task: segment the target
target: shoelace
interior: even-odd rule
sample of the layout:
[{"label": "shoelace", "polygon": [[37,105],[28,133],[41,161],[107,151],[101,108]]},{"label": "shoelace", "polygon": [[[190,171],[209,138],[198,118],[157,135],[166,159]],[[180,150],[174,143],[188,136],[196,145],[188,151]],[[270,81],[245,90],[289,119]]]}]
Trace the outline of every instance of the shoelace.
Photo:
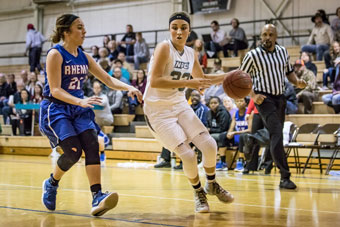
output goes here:
[{"label": "shoelace", "polygon": [[204,192],[205,191],[199,191],[197,192],[198,198],[201,204],[204,203],[206,203],[206,196]]},{"label": "shoelace", "polygon": [[213,185],[216,191],[216,194],[221,194],[219,193],[227,194],[227,191],[222,188],[217,182],[214,182]]},{"label": "shoelace", "polygon": [[47,194],[47,198],[50,199],[54,199],[56,196],[57,191],[55,187],[51,186],[47,186],[47,191],[46,189]]}]

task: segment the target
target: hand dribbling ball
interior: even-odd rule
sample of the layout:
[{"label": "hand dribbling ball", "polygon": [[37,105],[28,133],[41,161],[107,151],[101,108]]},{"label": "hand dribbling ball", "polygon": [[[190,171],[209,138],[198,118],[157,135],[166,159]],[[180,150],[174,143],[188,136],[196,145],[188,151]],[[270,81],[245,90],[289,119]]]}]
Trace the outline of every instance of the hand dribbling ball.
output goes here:
[{"label": "hand dribbling ball", "polygon": [[252,88],[252,81],[250,76],[246,73],[241,70],[235,70],[230,72],[229,72],[227,76],[224,78],[223,83],[223,87],[225,92],[230,98],[237,99],[241,99],[247,96],[250,92]]}]

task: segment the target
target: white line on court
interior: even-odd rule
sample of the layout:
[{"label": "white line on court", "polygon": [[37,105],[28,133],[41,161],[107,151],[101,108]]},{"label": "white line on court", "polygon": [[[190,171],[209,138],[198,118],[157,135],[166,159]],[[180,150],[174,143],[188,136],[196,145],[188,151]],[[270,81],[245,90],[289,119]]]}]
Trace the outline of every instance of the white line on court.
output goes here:
[{"label": "white line on court", "polygon": [[[235,205],[238,206],[245,206],[263,208],[277,209],[295,211],[312,212],[325,213],[336,214],[340,214],[340,211],[336,211],[316,210],[303,209],[297,208],[280,207],[261,205],[253,204],[233,203],[232,202],[231,206]],[[119,193],[119,196],[136,197],[145,198],[149,198],[161,200],[172,200],[190,202],[194,202],[193,200],[178,198],[159,197],[155,196],[134,195],[130,194],[123,194]],[[6,184],[0,183],[0,186],[18,187],[27,188],[37,189],[41,189],[41,187],[36,186],[22,185],[10,184]],[[89,190],[60,188],[58,189],[64,191],[69,191],[84,192],[89,193]],[[208,202],[211,203],[219,203],[221,202],[213,201]]]}]

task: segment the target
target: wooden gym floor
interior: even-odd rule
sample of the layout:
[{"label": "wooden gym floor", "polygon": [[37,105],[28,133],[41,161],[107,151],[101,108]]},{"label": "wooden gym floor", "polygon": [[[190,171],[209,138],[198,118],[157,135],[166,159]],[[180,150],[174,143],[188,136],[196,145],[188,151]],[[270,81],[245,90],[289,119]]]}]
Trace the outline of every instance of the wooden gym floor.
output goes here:
[{"label": "wooden gym floor", "polygon": [[[293,169],[293,179],[298,186],[297,191],[278,190],[279,174],[275,171],[269,177],[260,172],[253,175],[243,175],[230,171],[217,173],[218,181],[235,195],[235,200],[233,204],[222,204],[214,197],[208,196],[211,212],[207,214],[194,214],[193,192],[182,172],[169,169],[156,170],[150,164],[136,168],[127,168],[121,167],[121,161],[106,160],[106,165],[102,167],[102,180],[103,190],[118,191],[120,198],[118,206],[101,217],[95,218],[90,215],[91,196],[84,168],[84,160],[78,163],[65,175],[60,184],[57,197],[57,210],[53,212],[48,212],[41,203],[41,185],[43,180],[48,177],[52,167],[53,160],[47,157],[33,156],[22,156],[0,155],[0,226],[38,226],[42,227],[59,226],[166,226],[290,226],[339,226],[340,220],[340,177],[320,175],[317,170],[309,170],[303,175],[297,175]],[[201,177],[205,174],[201,171]]]}]

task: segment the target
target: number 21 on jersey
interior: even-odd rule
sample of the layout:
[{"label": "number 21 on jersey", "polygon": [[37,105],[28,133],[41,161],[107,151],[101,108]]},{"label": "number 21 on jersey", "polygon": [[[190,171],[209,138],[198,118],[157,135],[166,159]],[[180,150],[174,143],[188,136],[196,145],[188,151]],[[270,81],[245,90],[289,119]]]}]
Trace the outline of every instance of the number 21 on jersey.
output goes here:
[{"label": "number 21 on jersey", "polygon": [[75,77],[73,77],[70,82],[68,89],[73,90],[78,90],[80,89],[81,81],[81,80],[85,78],[83,77],[79,77],[81,78]]}]

